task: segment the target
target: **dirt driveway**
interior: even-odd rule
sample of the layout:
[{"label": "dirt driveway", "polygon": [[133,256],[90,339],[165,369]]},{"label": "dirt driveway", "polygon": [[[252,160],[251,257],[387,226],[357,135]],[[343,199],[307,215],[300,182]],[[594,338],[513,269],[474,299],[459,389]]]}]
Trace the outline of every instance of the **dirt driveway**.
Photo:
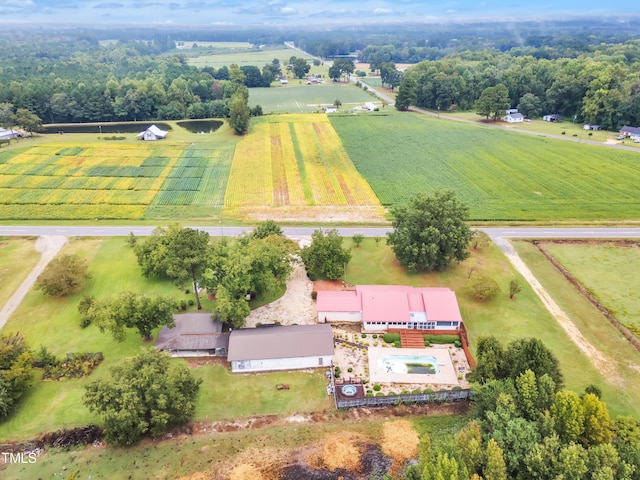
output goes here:
[{"label": "dirt driveway", "polygon": [[[281,298],[271,303],[253,310],[245,322],[245,327],[255,327],[258,323],[267,324],[279,322],[283,325],[299,324],[297,325],[315,324],[317,317],[315,304],[311,297],[313,283],[308,279],[303,263],[298,263],[294,267],[291,277],[286,283],[286,292]],[[309,245],[311,241],[310,237],[290,237],[299,243],[301,247]]]}]

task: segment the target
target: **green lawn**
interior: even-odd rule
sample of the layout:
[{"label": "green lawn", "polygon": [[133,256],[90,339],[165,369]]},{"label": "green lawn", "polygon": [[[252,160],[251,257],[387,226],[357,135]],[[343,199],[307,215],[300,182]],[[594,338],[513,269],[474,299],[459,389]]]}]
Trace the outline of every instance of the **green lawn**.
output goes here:
[{"label": "green lawn", "polygon": [[20,239],[9,237],[0,237],[0,309],[6,303],[29,273],[33,269],[40,259],[40,254],[35,250],[36,238],[24,239]]},{"label": "green lawn", "polygon": [[321,112],[325,106],[333,105],[336,99],[341,100],[343,110],[362,105],[366,102],[375,101],[372,97],[361,89],[349,84],[327,80],[325,84],[307,85],[305,80],[290,79],[288,85],[265,88],[253,88],[249,90],[249,102],[250,106],[260,105],[265,113],[306,113]]},{"label": "green lawn", "polygon": [[637,153],[512,132],[480,125],[462,123],[384,109],[377,115],[331,115],[330,119],[355,165],[385,205],[405,201],[418,192],[432,192],[438,189],[454,189],[469,206],[472,220],[530,221],[617,220],[638,218],[637,186],[640,181],[640,165]]},{"label": "green lawn", "polygon": [[[58,356],[73,352],[103,352],[105,362],[88,378],[59,382],[42,382],[38,377],[15,413],[0,425],[0,439],[32,437],[40,432],[94,423],[99,420],[82,405],[81,400],[86,384],[107,374],[110,367],[139,352],[140,348],[152,346],[143,343],[134,330],[129,330],[125,341],[121,343],[114,341],[108,332],[102,333],[94,326],[80,329],[77,305],[84,294],[101,298],[126,290],[152,295],[159,294],[168,295],[178,300],[194,298],[170,281],[144,278],[141,274],[133,251],[124,238],[113,237],[102,239],[71,238],[60,253],[77,253],[89,261],[92,277],[81,292],[64,298],[52,299],[36,290],[31,290],[1,332],[5,333],[20,332],[33,350],[38,350],[42,344]],[[226,418],[267,413],[279,413],[325,409],[327,405],[324,377],[322,373],[311,375],[299,372],[248,376],[232,376],[222,367],[202,367],[195,372],[205,380],[199,397],[196,418]],[[289,397],[276,395],[276,383],[288,383],[292,386]],[[210,311],[213,303],[203,296],[201,300],[205,311]],[[273,300],[285,293],[283,288],[267,296]],[[34,241],[28,240],[22,243],[32,245]],[[261,303],[258,299],[254,308]]]},{"label": "green lawn", "polygon": [[[604,379],[593,365],[580,354],[571,359],[572,354],[566,355],[565,363],[571,364],[571,378],[567,378],[567,383],[573,382],[580,390],[590,383],[598,385],[604,390],[603,399],[607,402],[610,412],[615,415],[631,415],[636,417],[640,416],[640,405],[637,400],[640,396],[640,373],[637,368],[640,363],[640,353],[626,341],[617,329],[589,302],[584,298],[538,250],[533,244],[523,241],[512,241],[518,253],[541,283],[590,343],[616,363],[618,367],[618,379]],[[621,386],[612,385],[617,381],[621,382]],[[596,268],[593,261],[589,266]]]},{"label": "green lawn", "polygon": [[640,251],[636,245],[608,243],[599,245],[572,243],[545,243],[544,248],[559,261],[586,288],[606,307],[615,314],[616,319],[640,335],[640,285],[636,273],[640,271]]},{"label": "green lawn", "polygon": [[[376,248],[374,239],[364,239],[361,248],[352,248],[352,258],[347,269],[347,282],[354,284],[403,284],[415,286],[447,286],[456,292],[463,319],[469,331],[471,347],[474,351],[477,339],[482,336],[495,335],[505,344],[518,338],[535,337],[543,341],[559,359],[567,388],[579,392],[591,383],[601,387],[612,414],[640,415],[640,406],[634,399],[640,395],[640,374],[629,367],[640,360],[640,354],[620,340],[622,336],[607,322],[591,325],[594,336],[599,338],[593,345],[609,344],[611,351],[624,352],[623,356],[629,356],[628,366],[620,372],[628,387],[622,392],[598,371],[596,367],[586,358],[544,307],[533,291],[514,269],[495,245],[473,252],[469,259],[440,273],[417,274],[409,275],[398,265],[394,255],[383,239]],[[494,279],[502,289],[501,294],[492,301],[480,303],[470,299],[464,293],[464,286],[472,269],[472,275],[485,275]],[[512,300],[508,298],[509,281],[513,278],[518,279],[523,291]],[[563,288],[555,286],[552,291]],[[350,241],[345,241],[345,245],[350,245]]]}]

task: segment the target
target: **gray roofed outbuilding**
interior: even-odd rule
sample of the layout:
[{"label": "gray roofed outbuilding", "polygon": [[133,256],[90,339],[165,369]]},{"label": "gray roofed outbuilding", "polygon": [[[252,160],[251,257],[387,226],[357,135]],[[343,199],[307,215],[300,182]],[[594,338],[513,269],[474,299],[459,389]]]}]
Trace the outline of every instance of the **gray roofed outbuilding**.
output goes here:
[{"label": "gray roofed outbuilding", "polygon": [[164,327],[160,332],[155,346],[159,349],[164,350],[168,350],[175,354],[180,354],[180,352],[209,351],[212,355],[213,353],[225,355],[228,350],[229,342],[229,333],[222,333],[222,322],[211,320],[211,313],[197,313],[191,313],[175,315],[173,316],[176,326],[172,328]]},{"label": "gray roofed outbuilding", "polygon": [[266,328],[256,328],[233,330],[230,335],[228,361],[259,360],[287,358],[310,357],[334,355],[333,333],[330,325],[326,324],[319,325],[278,326]]}]

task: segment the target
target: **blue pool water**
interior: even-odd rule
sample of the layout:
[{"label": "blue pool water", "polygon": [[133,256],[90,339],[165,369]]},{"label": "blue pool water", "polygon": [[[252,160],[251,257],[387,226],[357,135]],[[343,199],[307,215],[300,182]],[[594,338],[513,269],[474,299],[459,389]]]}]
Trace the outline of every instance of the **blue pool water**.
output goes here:
[{"label": "blue pool water", "polygon": [[412,374],[436,374],[440,372],[438,361],[435,357],[423,355],[385,355],[378,361],[378,365],[385,373]]}]

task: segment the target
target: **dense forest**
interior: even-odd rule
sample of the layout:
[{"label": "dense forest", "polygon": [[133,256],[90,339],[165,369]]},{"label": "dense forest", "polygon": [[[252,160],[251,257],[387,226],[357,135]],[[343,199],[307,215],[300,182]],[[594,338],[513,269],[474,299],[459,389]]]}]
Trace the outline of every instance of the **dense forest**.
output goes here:
[{"label": "dense forest", "polygon": [[123,41],[101,46],[92,38],[40,38],[35,36],[19,40],[0,39],[1,62],[0,73],[0,104],[14,111],[27,110],[36,115],[45,123],[129,121],[156,119],[227,117],[229,113],[229,102],[239,84],[249,87],[268,86],[281,72],[281,66],[275,61],[262,67],[230,65],[217,69],[207,67],[200,69],[188,65],[185,55],[164,53],[175,46],[163,35],[149,41]]},{"label": "dense forest", "polygon": [[[555,25],[524,24],[503,24],[453,25],[443,26],[371,27],[366,31],[355,28],[329,32],[313,30],[288,32],[303,50],[326,59],[354,53],[373,70],[380,73],[386,86],[401,87],[398,102],[402,108],[410,104],[443,111],[475,109],[483,90],[501,85],[507,88],[507,107],[518,108],[525,116],[534,117],[554,113],[575,121],[599,124],[605,129],[616,130],[623,124],[640,125],[640,43],[637,26],[631,23],[601,24],[568,23]],[[79,30],[46,34],[0,31],[0,103],[6,107],[0,111],[31,112],[47,123],[224,117],[229,116],[229,102],[238,84],[253,87],[267,86],[283,72],[286,66],[275,62],[262,66],[231,66],[218,69],[189,67],[185,54],[174,49],[176,39],[199,41],[248,39],[257,44],[277,45],[286,39],[287,32],[265,30],[222,32],[204,30],[182,31]],[[306,62],[299,58],[300,68],[291,72],[299,77],[305,73]],[[403,72],[395,67],[399,63],[415,64]]]}]

